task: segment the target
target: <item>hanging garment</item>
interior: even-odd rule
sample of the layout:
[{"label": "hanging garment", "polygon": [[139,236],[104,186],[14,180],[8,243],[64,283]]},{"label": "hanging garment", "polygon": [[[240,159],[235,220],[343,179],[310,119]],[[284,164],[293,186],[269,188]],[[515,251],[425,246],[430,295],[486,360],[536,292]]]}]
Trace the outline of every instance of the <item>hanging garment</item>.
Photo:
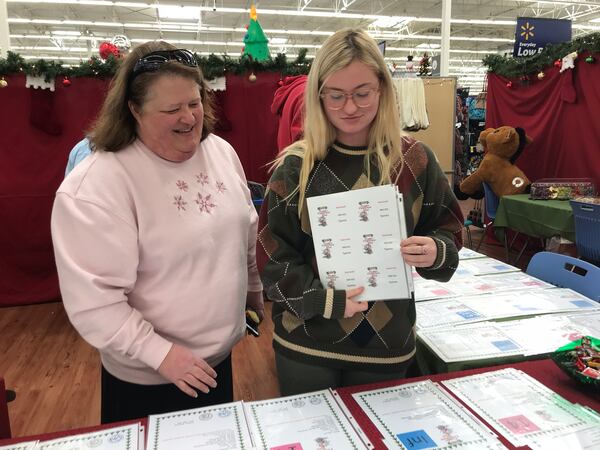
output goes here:
[{"label": "hanging garment", "polygon": [[425,93],[423,80],[419,78],[399,78],[393,80],[396,93],[396,101],[401,120],[402,129],[412,131],[416,131],[429,128],[429,122],[426,109]]}]

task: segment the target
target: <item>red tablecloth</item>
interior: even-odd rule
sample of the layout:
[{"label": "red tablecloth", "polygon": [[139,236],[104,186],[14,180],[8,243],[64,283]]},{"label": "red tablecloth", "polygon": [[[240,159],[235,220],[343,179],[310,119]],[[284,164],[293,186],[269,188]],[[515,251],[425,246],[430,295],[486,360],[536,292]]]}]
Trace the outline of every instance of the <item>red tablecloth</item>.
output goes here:
[{"label": "red tablecloth", "polygon": [[[352,397],[352,393],[403,384],[428,379],[437,382],[454,378],[511,367],[521,370],[539,381],[569,401],[591,407],[596,411],[600,412],[600,396],[580,389],[579,385],[558,368],[550,359],[531,361],[513,364],[474,369],[434,375],[411,378],[394,382],[381,383],[337,389],[338,393],[360,426],[374,445],[375,450],[386,449],[381,441],[382,437],[378,430],[367,417]],[[510,449],[516,449],[505,439],[500,437],[502,443]]]},{"label": "red tablecloth", "polygon": [[[374,445],[374,450],[378,450],[387,448],[381,443],[381,435],[352,398],[352,393],[362,391],[403,384],[428,379],[437,382],[458,377],[510,367],[521,370],[528,374],[571,402],[588,406],[600,413],[600,396],[581,390],[579,386],[559,369],[555,365],[550,359],[530,361],[520,363],[468,370],[436,375],[411,378],[403,380],[337,389],[339,395],[364,431]],[[94,431],[110,426],[106,425],[51,433],[42,435],[5,440],[0,440],[0,445],[4,445],[31,440],[49,440],[64,436]],[[510,443],[501,437],[502,443],[511,449],[516,449]],[[111,425],[111,427],[137,422],[135,420]],[[146,418],[138,421],[146,425]]]}]

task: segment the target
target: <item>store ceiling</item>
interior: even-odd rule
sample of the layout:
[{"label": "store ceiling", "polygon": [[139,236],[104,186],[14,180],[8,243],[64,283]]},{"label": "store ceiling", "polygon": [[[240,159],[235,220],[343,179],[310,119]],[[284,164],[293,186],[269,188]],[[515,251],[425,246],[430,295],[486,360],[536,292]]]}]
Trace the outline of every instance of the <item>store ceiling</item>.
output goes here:
[{"label": "store ceiling", "polygon": [[[11,49],[28,58],[60,59],[71,65],[96,54],[99,43],[118,35],[126,35],[134,45],[150,40],[162,38],[175,44],[203,54],[228,54],[234,57],[239,55],[249,18],[248,10],[252,1],[206,0],[201,1],[171,0],[160,1],[52,0],[7,0]],[[378,41],[385,40],[387,44],[386,59],[402,68],[407,55],[414,54],[417,61],[425,51],[435,55],[440,44],[442,2],[438,0],[395,1],[387,0],[264,0],[256,1],[258,20],[270,40],[270,49],[273,54],[284,50],[292,59],[300,48],[306,47],[312,56],[329,34],[341,28],[350,26],[367,28]],[[512,52],[516,17],[570,18],[573,22],[573,37],[600,30],[600,0],[562,1],[453,0],[450,52],[450,73],[461,77],[462,84],[477,86],[481,84],[482,74],[481,59],[485,54]],[[164,6],[171,6],[180,17],[172,17]]]}]

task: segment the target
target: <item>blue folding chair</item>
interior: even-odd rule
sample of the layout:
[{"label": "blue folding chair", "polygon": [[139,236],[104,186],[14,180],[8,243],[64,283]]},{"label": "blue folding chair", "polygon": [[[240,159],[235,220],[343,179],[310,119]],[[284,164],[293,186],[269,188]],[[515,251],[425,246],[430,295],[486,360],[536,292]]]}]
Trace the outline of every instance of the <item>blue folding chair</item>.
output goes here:
[{"label": "blue folding chair", "polygon": [[530,275],[552,284],[558,287],[563,287],[572,289],[586,296],[595,301],[600,302],[600,267],[587,262],[567,255],[556,253],[543,251],[536,254],[531,259],[527,268],[526,273]]}]

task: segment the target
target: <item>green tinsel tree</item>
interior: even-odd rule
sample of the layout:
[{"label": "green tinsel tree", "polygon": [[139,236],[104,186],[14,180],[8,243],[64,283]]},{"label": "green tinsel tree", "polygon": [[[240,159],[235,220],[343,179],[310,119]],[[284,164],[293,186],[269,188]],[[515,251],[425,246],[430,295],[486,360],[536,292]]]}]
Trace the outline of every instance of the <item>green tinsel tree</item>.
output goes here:
[{"label": "green tinsel tree", "polygon": [[257,61],[264,61],[270,59],[270,55],[268,47],[268,40],[265,34],[257,20],[256,10],[254,5],[252,4],[250,16],[251,17],[246,34],[243,39],[244,45],[244,56],[248,56]]}]

